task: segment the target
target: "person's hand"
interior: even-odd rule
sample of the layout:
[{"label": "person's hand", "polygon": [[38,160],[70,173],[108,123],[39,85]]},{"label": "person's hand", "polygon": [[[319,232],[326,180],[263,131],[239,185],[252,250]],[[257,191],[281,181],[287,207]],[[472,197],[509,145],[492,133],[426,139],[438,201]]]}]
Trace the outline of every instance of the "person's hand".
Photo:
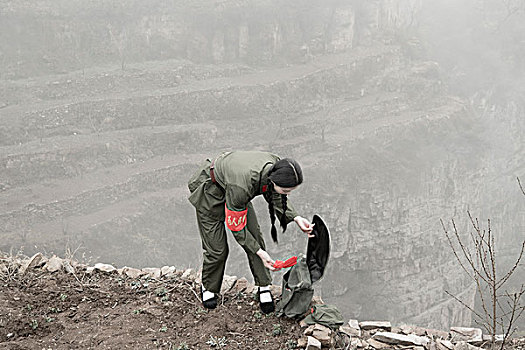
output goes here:
[{"label": "person's hand", "polygon": [[311,224],[307,219],[300,216],[296,216],[294,219],[294,220],[301,230],[307,234],[309,238],[312,238],[316,236],[312,234],[313,228],[315,224]]},{"label": "person's hand", "polygon": [[272,271],[275,271],[280,270],[273,267],[273,265],[275,262],[269,255],[265,250],[259,249],[257,252],[257,254],[261,259],[265,267]]}]

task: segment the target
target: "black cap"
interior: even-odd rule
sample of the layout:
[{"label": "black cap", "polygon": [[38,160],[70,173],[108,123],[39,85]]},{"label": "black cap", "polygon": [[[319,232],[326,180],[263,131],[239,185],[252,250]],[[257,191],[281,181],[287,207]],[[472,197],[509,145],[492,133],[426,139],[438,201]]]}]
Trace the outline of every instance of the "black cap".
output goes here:
[{"label": "black cap", "polygon": [[328,262],[330,251],[330,234],[328,228],[322,219],[318,215],[314,215],[312,222],[315,225],[312,234],[316,237],[308,238],[307,257],[307,263],[312,283],[318,281],[323,275]]}]

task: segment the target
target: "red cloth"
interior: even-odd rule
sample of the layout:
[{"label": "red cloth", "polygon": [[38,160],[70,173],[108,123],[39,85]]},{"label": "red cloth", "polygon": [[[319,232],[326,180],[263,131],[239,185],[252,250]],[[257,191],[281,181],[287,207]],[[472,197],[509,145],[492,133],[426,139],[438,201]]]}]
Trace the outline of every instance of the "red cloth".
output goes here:
[{"label": "red cloth", "polygon": [[273,265],[274,268],[287,268],[293,266],[297,263],[297,256],[293,256],[285,261],[278,260],[277,259]]}]

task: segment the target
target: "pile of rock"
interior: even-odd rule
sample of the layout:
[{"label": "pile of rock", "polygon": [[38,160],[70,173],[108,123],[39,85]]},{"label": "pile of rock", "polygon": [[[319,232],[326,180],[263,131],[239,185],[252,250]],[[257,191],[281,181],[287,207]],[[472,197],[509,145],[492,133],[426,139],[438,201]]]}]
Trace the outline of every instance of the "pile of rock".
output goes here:
[{"label": "pile of rock", "polygon": [[90,274],[96,271],[107,273],[117,272],[120,275],[125,275],[131,278],[137,278],[148,275],[151,278],[159,279],[166,277],[184,276],[186,279],[194,270],[178,270],[173,266],[165,266],[161,268],[146,268],[140,269],[129,267],[117,268],[109,264],[98,263],[93,266],[89,266],[70,259],[63,259],[54,255],[50,258],[45,257],[40,253],[38,253],[27,259],[22,259],[19,257],[14,257],[6,258],[0,266],[0,272],[8,269],[9,265],[11,269],[16,270],[18,275],[24,275],[29,269],[40,268],[49,272],[65,271],[74,275],[77,271],[81,271]]},{"label": "pile of rock", "polygon": [[[350,345],[348,349],[374,349],[378,350],[387,349],[441,350],[475,350],[491,342],[491,337],[482,334],[482,330],[478,328],[452,327],[449,332],[406,325],[398,327],[392,327],[391,323],[386,321],[364,321],[350,320],[347,324],[342,326],[335,332],[328,328],[318,324],[306,328],[303,338],[299,339],[298,346],[309,350],[334,347],[336,334],[348,338],[343,342]],[[497,337],[496,342],[500,343],[503,337]]]},{"label": "pile of rock", "polygon": [[334,345],[334,334],[331,329],[325,326],[319,324],[315,324],[307,327],[304,333],[305,336],[299,339],[298,338],[297,347],[302,348],[311,349],[332,348]]},{"label": "pile of rock", "polygon": [[[176,277],[189,282],[200,283],[201,279],[201,272],[191,268],[183,270],[179,270],[172,266],[164,266],[160,268],[144,268],[140,269],[126,266],[121,268],[117,268],[111,264],[97,263],[92,266],[80,263],[71,259],[64,259],[54,255],[50,258],[45,257],[42,253],[38,253],[29,258],[23,258],[19,256],[11,256],[0,260],[0,273],[9,273],[20,276],[25,274],[29,269],[42,269],[48,272],[52,273],[60,271],[64,271],[71,274],[84,273],[89,275],[96,272],[109,273],[117,273],[133,279],[147,277],[158,280],[165,278],[169,278]],[[237,276],[231,276],[225,275],[221,289],[221,293],[238,292],[255,293],[257,289],[244,278],[237,279]],[[280,294],[280,287],[272,286],[272,292]]]}]

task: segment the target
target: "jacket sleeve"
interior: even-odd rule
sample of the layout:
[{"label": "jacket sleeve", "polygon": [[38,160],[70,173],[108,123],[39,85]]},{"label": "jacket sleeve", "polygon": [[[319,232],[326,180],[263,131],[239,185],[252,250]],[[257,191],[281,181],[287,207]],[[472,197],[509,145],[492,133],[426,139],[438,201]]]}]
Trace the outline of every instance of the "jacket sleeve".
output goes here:
[{"label": "jacket sleeve", "polygon": [[[274,209],[278,218],[280,218],[283,212],[282,198],[280,194],[276,192],[272,192],[272,196],[271,200],[273,201]],[[293,221],[296,216],[298,216],[298,214],[293,207],[289,200],[287,200],[287,204],[286,217],[287,223],[289,223]],[[269,196],[264,196],[265,200],[269,203],[270,197]]]},{"label": "jacket sleeve", "polygon": [[229,185],[226,188],[225,219],[226,227],[231,230],[237,242],[246,250],[255,254],[261,247],[254,237],[249,231],[246,226],[247,220],[247,206],[251,199],[250,195],[246,190],[239,186]]}]

